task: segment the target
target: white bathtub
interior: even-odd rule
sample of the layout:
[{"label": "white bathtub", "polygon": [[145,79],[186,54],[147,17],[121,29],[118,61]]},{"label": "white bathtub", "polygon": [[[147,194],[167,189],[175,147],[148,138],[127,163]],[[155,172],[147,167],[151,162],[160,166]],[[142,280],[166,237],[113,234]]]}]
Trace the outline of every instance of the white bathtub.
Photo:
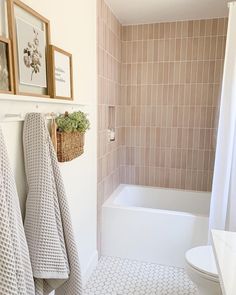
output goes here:
[{"label": "white bathtub", "polygon": [[192,247],[206,244],[208,233],[208,220],[210,200],[210,193],[167,189],[127,185],[120,185],[118,188],[104,204],[102,210],[102,255],[133,259],[143,261],[152,262],[160,264],[184,267],[184,256],[186,251]]}]

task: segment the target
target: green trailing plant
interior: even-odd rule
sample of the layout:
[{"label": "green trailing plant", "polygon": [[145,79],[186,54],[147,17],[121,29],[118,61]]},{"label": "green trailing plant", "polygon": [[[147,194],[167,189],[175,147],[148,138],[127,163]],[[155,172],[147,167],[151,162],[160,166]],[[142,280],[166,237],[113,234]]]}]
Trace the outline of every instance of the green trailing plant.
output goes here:
[{"label": "green trailing plant", "polygon": [[70,114],[67,111],[65,114],[61,115],[56,118],[56,123],[58,127],[58,131],[63,132],[67,132],[67,133],[71,132],[75,132],[77,131],[83,133],[85,133],[90,127],[90,123],[87,116],[89,116],[88,115],[81,111],[77,111],[79,112],[74,112]]}]

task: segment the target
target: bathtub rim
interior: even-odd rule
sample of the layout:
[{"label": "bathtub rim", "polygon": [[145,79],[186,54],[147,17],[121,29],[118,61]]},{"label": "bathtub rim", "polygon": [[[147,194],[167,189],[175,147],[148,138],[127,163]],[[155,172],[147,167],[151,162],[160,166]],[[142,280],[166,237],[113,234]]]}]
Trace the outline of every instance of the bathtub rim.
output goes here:
[{"label": "bathtub rim", "polygon": [[191,190],[187,190],[171,188],[160,187],[148,186],[141,185],[125,184],[120,184],[113,192],[109,197],[104,203],[101,208],[106,208],[119,209],[137,211],[157,212],[161,214],[188,216],[191,217],[198,217],[205,218],[209,219],[209,214],[207,215],[201,214],[197,214],[181,211],[167,210],[155,208],[142,207],[138,206],[126,206],[118,204],[115,204],[114,201],[119,193],[127,186],[132,187],[140,187],[150,189],[159,189],[169,191],[181,191],[199,194],[203,193],[210,194],[211,196],[211,192],[197,191]]}]

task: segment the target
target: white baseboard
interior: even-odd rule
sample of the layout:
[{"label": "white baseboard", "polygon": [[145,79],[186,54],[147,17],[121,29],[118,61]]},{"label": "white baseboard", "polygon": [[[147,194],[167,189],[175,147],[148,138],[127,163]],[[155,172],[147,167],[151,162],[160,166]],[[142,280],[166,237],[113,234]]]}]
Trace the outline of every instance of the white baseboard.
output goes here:
[{"label": "white baseboard", "polygon": [[93,255],[92,255],[90,260],[87,266],[85,271],[82,274],[83,287],[84,286],[85,286],[89,279],[92,273],[95,269],[98,263],[98,251],[95,251]]}]

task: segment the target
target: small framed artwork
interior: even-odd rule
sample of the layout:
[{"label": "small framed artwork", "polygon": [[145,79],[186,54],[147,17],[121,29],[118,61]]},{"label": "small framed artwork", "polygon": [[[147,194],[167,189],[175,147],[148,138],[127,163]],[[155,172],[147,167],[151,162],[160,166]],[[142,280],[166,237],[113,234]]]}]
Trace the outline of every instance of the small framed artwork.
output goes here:
[{"label": "small framed artwork", "polygon": [[52,91],[51,96],[52,98],[63,99],[73,100],[73,75],[72,58],[72,54],[69,53],[55,46],[51,45],[50,44],[50,49],[51,71],[52,69],[51,76]]},{"label": "small framed artwork", "polygon": [[50,41],[50,24],[48,20],[26,5],[18,0],[12,0],[11,17],[12,21],[13,49],[15,76],[15,86],[16,94],[36,96],[49,97],[50,95],[50,86],[48,82],[49,72],[48,64],[49,58],[48,45]]},{"label": "small framed artwork", "polygon": [[14,93],[13,78],[12,59],[11,61],[12,55],[11,48],[11,44],[10,40],[3,37],[0,37],[0,93],[5,93],[12,94]]}]

